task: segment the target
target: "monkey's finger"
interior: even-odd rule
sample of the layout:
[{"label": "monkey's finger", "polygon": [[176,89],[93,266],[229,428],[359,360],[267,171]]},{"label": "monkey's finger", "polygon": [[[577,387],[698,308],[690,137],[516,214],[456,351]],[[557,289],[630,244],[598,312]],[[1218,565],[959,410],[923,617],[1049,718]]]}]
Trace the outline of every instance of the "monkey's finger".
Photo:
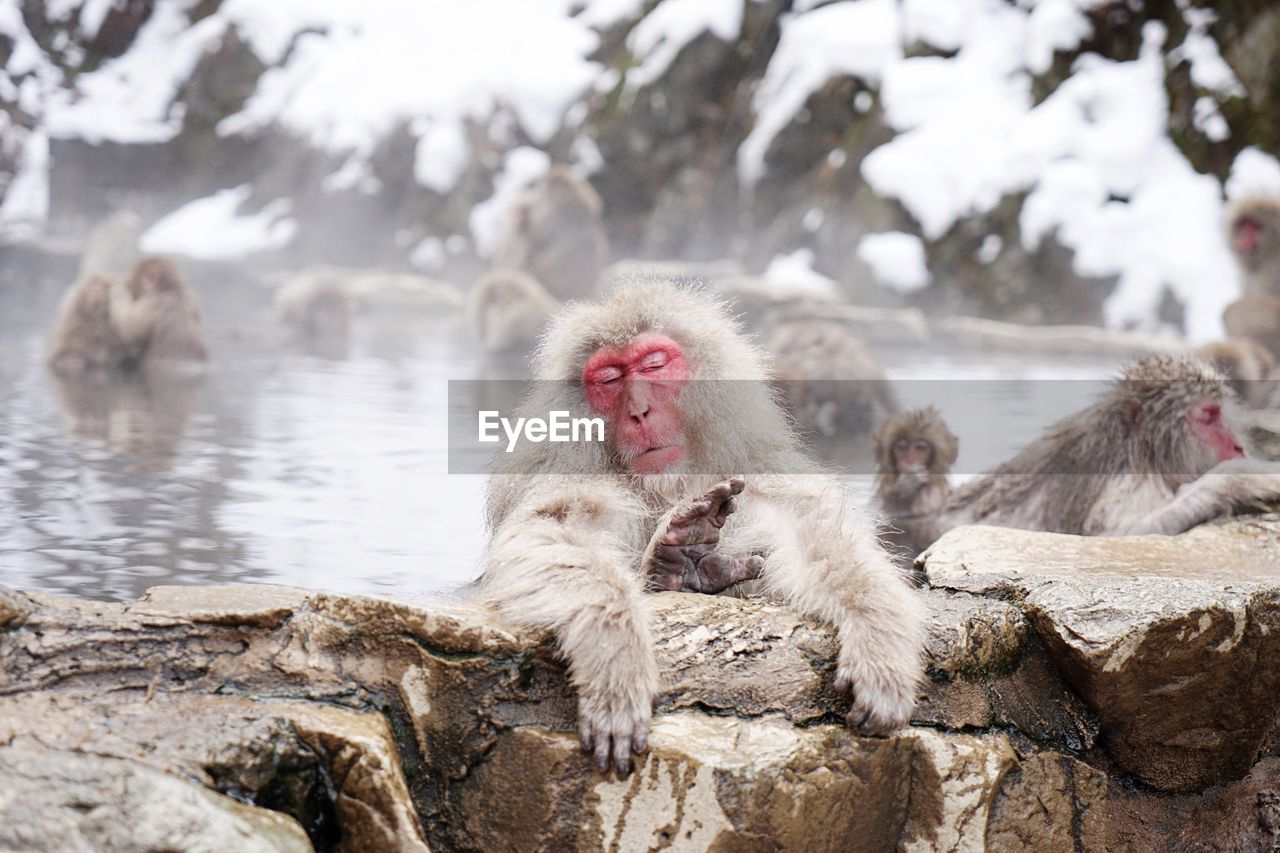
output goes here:
[{"label": "monkey's finger", "polygon": [[715,515],[709,519],[714,527],[721,528],[726,521],[728,516],[737,511],[736,501],[731,496],[721,503]]},{"label": "monkey's finger", "polygon": [[856,703],[846,715],[846,721],[849,726],[861,729],[868,721],[871,715],[869,710],[861,709]]},{"label": "monkey's finger", "polygon": [[634,733],[631,739],[631,748],[632,752],[639,754],[646,752],[648,745],[648,738],[647,727],[643,726]]},{"label": "monkey's finger", "polygon": [[613,750],[613,762],[619,777],[625,777],[631,772],[631,736],[619,733],[612,736]]},{"label": "monkey's finger", "polygon": [[585,721],[580,722],[579,728],[580,744],[582,751],[588,753],[592,752],[593,744],[593,738],[590,724]]},{"label": "monkey's finger", "polygon": [[730,479],[728,482],[732,494],[736,495],[741,493],[745,487],[745,478],[738,476]]},{"label": "monkey's finger", "polygon": [[733,490],[731,482],[727,481],[719,483],[715,486],[707,493],[706,497],[718,501],[726,500],[732,497],[735,493]]},{"label": "monkey's finger", "polygon": [[706,496],[692,503],[686,508],[675,513],[671,519],[670,526],[674,527],[688,524],[696,519],[709,515],[712,511],[712,503]]},{"label": "monkey's finger", "polygon": [[852,686],[852,677],[846,672],[842,671],[838,671],[834,683],[835,690],[839,693],[844,693],[849,692]]},{"label": "monkey's finger", "polygon": [[595,743],[594,758],[596,769],[603,773],[608,771],[610,764],[611,739],[607,732],[603,731],[599,733]]}]

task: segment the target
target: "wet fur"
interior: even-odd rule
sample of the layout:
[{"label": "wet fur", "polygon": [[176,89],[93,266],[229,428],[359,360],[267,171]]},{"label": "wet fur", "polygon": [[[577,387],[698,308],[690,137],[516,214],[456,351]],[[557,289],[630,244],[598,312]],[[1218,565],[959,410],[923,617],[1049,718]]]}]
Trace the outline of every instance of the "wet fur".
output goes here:
[{"label": "wet fur", "polygon": [[113,282],[94,274],[75,282],[63,299],[52,336],[48,361],[52,370],[62,376],[87,371],[126,371],[180,363],[201,365],[207,358],[202,329],[201,313],[195,295],[175,265],[164,258],[146,258],[136,263],[125,281]]},{"label": "wet fur", "polygon": [[1160,356],[1143,359],[1129,366],[1093,406],[1050,427],[1044,435],[1008,462],[955,492],[941,521],[943,531],[962,524],[975,523],[1088,535],[1182,532],[1211,518],[1269,507],[1280,495],[1280,470],[1274,464],[1246,458],[1221,462],[1191,437],[1185,415],[1193,403],[1206,398],[1230,407],[1234,396],[1221,375],[1209,364],[1191,357]]},{"label": "wet fur", "polygon": [[851,438],[868,434],[875,425],[898,410],[898,403],[875,356],[854,330],[836,321],[803,317],[772,321],[767,345],[775,360],[777,378],[782,381],[793,416],[806,433],[824,438]]},{"label": "wet fur", "polygon": [[512,269],[494,269],[479,279],[468,295],[466,310],[468,324],[476,335],[485,351],[492,353],[526,350],[533,346],[548,320],[560,307],[559,301],[549,294],[534,277],[523,271]]},{"label": "wet fur", "polygon": [[[891,529],[886,534],[887,541],[911,560],[939,536],[938,517],[946,509],[951,491],[948,474],[958,455],[958,439],[947,426],[936,409],[928,407],[900,413],[881,424],[874,435],[877,470],[875,481],[876,504]],[[927,477],[923,480],[898,472],[893,453],[893,444],[902,437],[910,439],[921,437],[930,442],[934,451],[927,470]]]}]

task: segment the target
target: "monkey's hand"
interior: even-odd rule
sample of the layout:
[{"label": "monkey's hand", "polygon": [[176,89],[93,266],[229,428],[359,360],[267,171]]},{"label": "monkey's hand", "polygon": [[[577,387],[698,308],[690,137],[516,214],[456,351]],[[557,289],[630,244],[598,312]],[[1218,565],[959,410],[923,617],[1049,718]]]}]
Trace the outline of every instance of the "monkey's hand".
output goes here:
[{"label": "monkey's hand", "polygon": [[927,468],[922,466],[903,469],[890,487],[890,492],[893,498],[902,503],[909,503],[921,489],[929,483],[929,473]]},{"label": "monkey's hand", "polygon": [[736,511],[734,497],[742,492],[746,482],[741,478],[734,478],[716,486],[703,496],[679,503],[659,525],[646,551],[642,565],[649,589],[716,594],[742,581],[758,578],[763,571],[764,557],[753,556],[743,561],[716,551],[721,530],[729,515]]},{"label": "monkey's hand", "polygon": [[583,751],[591,755],[597,770],[607,773],[612,766],[620,777],[626,777],[631,771],[632,753],[641,754],[647,749],[648,729],[654,696],[640,687],[646,680],[637,673],[635,678],[627,678],[626,665],[617,667],[617,677],[611,678],[612,684],[588,683],[579,688],[578,714],[580,743]]},{"label": "monkey's hand", "polygon": [[909,722],[915,705],[915,684],[908,679],[898,678],[887,672],[890,678],[880,683],[870,679],[859,683],[853,679],[848,668],[840,667],[834,684],[838,692],[852,691],[853,702],[846,716],[847,724],[865,734],[876,736],[886,736]]}]

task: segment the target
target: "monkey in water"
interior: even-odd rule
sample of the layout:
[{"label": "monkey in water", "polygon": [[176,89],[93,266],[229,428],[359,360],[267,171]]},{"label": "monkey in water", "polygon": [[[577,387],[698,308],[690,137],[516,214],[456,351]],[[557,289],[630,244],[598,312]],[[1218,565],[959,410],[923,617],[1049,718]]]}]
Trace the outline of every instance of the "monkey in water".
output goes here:
[{"label": "monkey in water", "polygon": [[353,299],[338,277],[318,276],[300,276],[289,281],[276,292],[275,301],[277,315],[292,343],[316,354],[338,357],[345,354],[350,341],[353,313]]},{"label": "monkey in water", "polygon": [[1280,297],[1265,293],[1248,293],[1227,307],[1223,315],[1224,328],[1231,339],[1247,338],[1256,341],[1267,349],[1274,359],[1280,359]]},{"label": "monkey in water", "polygon": [[534,277],[523,271],[512,269],[495,269],[488,272],[477,281],[468,295],[466,306],[466,320],[487,353],[523,352],[531,348],[549,319],[560,308],[560,302],[548,293]]},{"label": "monkey in water", "polygon": [[804,433],[811,438],[836,439],[864,438],[871,433],[874,425],[898,410],[898,403],[876,358],[855,331],[835,320],[792,315],[770,318],[767,348],[775,357],[775,374],[782,384],[789,409]]},{"label": "monkey in water", "polygon": [[874,435],[877,470],[875,481],[875,501],[882,516],[892,527],[883,537],[910,562],[938,537],[938,517],[947,506],[951,491],[948,474],[958,455],[958,439],[949,429],[936,409],[929,407],[900,413],[881,424]]},{"label": "monkey in water", "polygon": [[609,256],[609,243],[602,219],[603,202],[592,186],[565,166],[556,164],[540,179],[523,192],[509,213],[506,228],[493,259],[493,268],[518,270],[528,273],[557,300],[585,298],[594,292]]},{"label": "monkey in water", "polygon": [[1243,512],[1266,511],[1280,502],[1280,465],[1246,457],[1241,444],[1222,416],[1234,397],[1224,378],[1209,363],[1190,357],[1158,356],[1138,360],[1090,407],[1050,427],[1044,435],[1007,463],[956,491],[939,520],[940,532],[965,524],[975,523],[1085,535],[1176,534],[1211,519]]},{"label": "monkey in water", "polygon": [[632,754],[646,749],[649,716],[660,686],[644,590],[714,591],[751,579],[801,611],[834,625],[840,642],[834,686],[853,697],[846,722],[865,734],[885,734],[909,721],[921,677],[925,614],[922,601],[878,541],[873,524],[837,479],[802,452],[786,414],[775,401],[765,359],[719,302],[699,290],[644,276],[621,285],[600,303],[570,305],[553,319],[534,360],[535,384],[521,414],[565,411],[573,418],[601,417],[607,425],[603,441],[520,443],[498,460],[487,493],[487,519],[491,535],[479,584],[480,595],[518,623],[554,630],[577,692],[580,741],[601,769],[629,773]]},{"label": "monkey in water", "polygon": [[207,359],[200,309],[195,294],[176,265],[166,258],[146,257],[134,264],[125,279],[113,282],[95,274],[79,280],[70,288],[61,305],[50,348],[49,365],[57,373],[146,369],[159,365],[186,364],[202,365]]},{"label": "monkey in water", "polygon": [[1272,408],[1276,402],[1274,391],[1276,384],[1276,360],[1270,350],[1256,339],[1241,337],[1209,343],[1198,348],[1194,354],[1212,364],[1226,379],[1239,400],[1251,409]]}]

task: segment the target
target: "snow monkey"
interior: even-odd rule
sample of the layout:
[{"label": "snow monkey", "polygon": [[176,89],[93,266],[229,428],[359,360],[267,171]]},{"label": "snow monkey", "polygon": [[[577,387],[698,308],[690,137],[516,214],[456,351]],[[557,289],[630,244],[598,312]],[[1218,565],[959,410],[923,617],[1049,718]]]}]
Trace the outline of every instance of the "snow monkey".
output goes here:
[{"label": "snow monkey", "polygon": [[1242,283],[1245,294],[1264,293],[1280,297],[1280,196],[1254,195],[1229,205],[1226,218],[1227,239],[1242,274]]},{"label": "snow monkey", "polygon": [[493,259],[493,267],[521,270],[529,274],[552,295],[561,300],[588,297],[595,289],[609,256],[608,238],[602,223],[603,202],[590,184],[563,165],[556,165],[522,194],[509,213],[506,229]]},{"label": "snow monkey", "polygon": [[486,352],[495,353],[528,350],[534,343],[547,321],[560,306],[559,301],[549,294],[534,277],[520,270],[500,268],[489,271],[478,280],[469,293],[466,306],[467,321]]},{"label": "snow monkey", "polygon": [[150,256],[135,263],[125,280],[113,282],[94,274],[75,283],[64,298],[53,335],[49,361],[54,372],[71,373],[86,370],[124,370],[180,361],[203,363],[207,357],[202,328],[201,314],[195,295],[176,265],[168,259]]},{"label": "snow monkey", "polygon": [[285,283],[275,295],[275,304],[278,317],[293,342],[309,347],[338,352],[345,348],[350,339],[353,313],[353,298],[337,277],[315,276],[301,276]]},{"label": "snow monkey", "polygon": [[879,544],[872,525],[837,480],[804,455],[770,384],[764,358],[722,306],[703,291],[655,277],[636,277],[596,304],[571,304],[553,319],[534,360],[535,387],[524,404],[524,413],[556,411],[605,419],[605,441],[519,443],[499,461],[490,482],[486,506],[491,538],[480,583],[481,594],[516,622],[553,629],[578,692],[579,737],[601,770],[630,771],[630,753],[646,749],[648,723],[659,682],[644,590],[716,590],[751,578],[801,611],[832,623],[840,638],[835,687],[853,693],[847,723],[867,734],[883,734],[909,721],[922,671],[924,605]]},{"label": "snow monkey", "polygon": [[1223,315],[1224,327],[1231,338],[1248,338],[1256,341],[1266,347],[1273,357],[1280,359],[1280,298],[1267,293],[1248,293],[1227,307]]},{"label": "snow monkey", "polygon": [[1210,343],[1197,348],[1196,355],[1214,365],[1217,370],[1224,375],[1237,397],[1250,408],[1270,408],[1274,401],[1274,373],[1276,366],[1275,358],[1265,345],[1252,338],[1240,337]]},{"label": "snow monkey", "polygon": [[897,401],[874,355],[856,333],[840,322],[800,315],[770,318],[767,348],[775,357],[775,373],[782,380],[788,405],[805,434],[826,439],[868,436],[875,424],[897,411]]},{"label": "snow monkey", "polygon": [[1044,435],[1010,461],[955,492],[940,522],[943,531],[967,522],[1086,535],[1176,534],[1214,518],[1249,511],[1264,511],[1280,501],[1280,465],[1246,457],[1239,441],[1223,418],[1223,409],[1233,398],[1224,378],[1207,363],[1189,357],[1157,356],[1133,362],[1095,404],[1049,428]]},{"label": "snow monkey", "polygon": [[874,434],[876,463],[876,501],[883,518],[894,528],[885,538],[903,551],[905,557],[911,560],[938,537],[938,517],[947,506],[951,491],[948,474],[958,455],[958,440],[946,425],[936,409],[930,407],[899,413],[881,424]]}]

